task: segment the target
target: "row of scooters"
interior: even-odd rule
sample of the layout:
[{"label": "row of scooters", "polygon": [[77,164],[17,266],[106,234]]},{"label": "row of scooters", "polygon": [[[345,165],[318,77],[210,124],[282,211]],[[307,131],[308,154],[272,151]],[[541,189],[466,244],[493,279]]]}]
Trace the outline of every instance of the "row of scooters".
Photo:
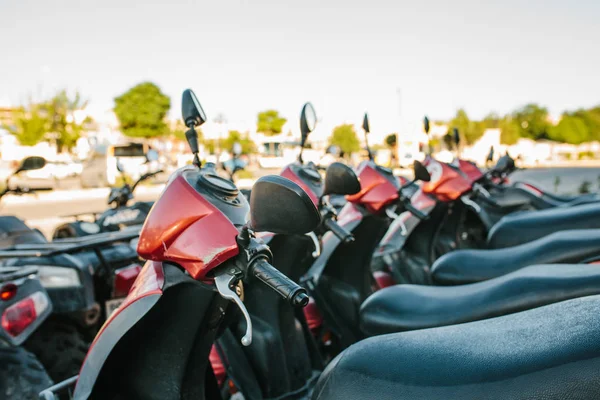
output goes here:
[{"label": "row of scooters", "polygon": [[[458,159],[448,165],[429,158],[415,165],[414,180],[404,180],[369,159],[354,170],[338,162],[328,166],[323,179],[318,167],[301,160],[286,167],[279,176],[260,177],[246,198],[230,179],[219,177],[214,165],[200,166],[196,129],[207,119],[192,90],[183,93],[182,112],[195,164],[174,172],[163,193],[144,218],[144,228],[116,226],[123,229],[35,245],[15,245],[0,256],[36,264],[42,272],[41,258],[66,254],[78,260],[91,251],[102,265],[92,272],[92,281],[104,279],[111,291],[104,291],[94,284],[93,303],[101,304],[101,293],[112,297],[118,287],[129,293],[114,312],[100,308],[95,323],[106,320],[93,341],[79,374],[44,391],[40,398],[110,399],[261,398],[392,398],[396,399],[567,398],[596,398],[600,389],[595,376],[598,361],[596,296],[600,274],[593,265],[600,252],[600,205],[595,195],[568,198],[556,197],[529,185],[508,183],[515,162],[505,155],[494,168],[484,172],[471,163]],[[114,268],[103,253],[137,236],[137,253],[147,264]],[[302,147],[317,121],[314,110],[306,103],[301,114]],[[48,308],[60,300],[47,280],[41,279],[49,295]],[[54,280],[68,280],[69,274],[55,274]],[[129,199],[113,210],[129,207]],[[363,125],[366,134],[370,127],[366,116]]]}]

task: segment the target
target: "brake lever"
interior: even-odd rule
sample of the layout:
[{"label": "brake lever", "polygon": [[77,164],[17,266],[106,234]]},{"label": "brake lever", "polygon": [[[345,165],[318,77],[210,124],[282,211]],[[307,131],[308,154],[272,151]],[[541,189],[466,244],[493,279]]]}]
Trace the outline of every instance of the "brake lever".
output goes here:
[{"label": "brake lever", "polygon": [[305,234],[307,236],[312,239],[315,249],[311,254],[313,258],[317,258],[320,256],[321,252],[320,244],[318,239],[315,233],[314,232],[310,232]]},{"label": "brake lever", "polygon": [[247,324],[245,335],[242,337],[241,342],[243,346],[249,346],[252,342],[252,324],[249,313],[237,293],[230,288],[238,278],[235,274],[236,270],[232,269],[220,275],[215,276],[214,281],[219,294],[225,299],[232,301],[237,305],[243,314]]}]

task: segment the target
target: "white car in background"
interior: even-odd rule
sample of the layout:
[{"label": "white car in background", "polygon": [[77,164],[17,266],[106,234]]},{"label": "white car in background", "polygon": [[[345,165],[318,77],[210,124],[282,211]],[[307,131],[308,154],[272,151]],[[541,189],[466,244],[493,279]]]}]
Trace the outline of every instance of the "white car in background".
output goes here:
[{"label": "white car in background", "polygon": [[16,185],[33,189],[41,190],[56,189],[60,187],[62,179],[74,178],[80,175],[83,167],[81,163],[64,161],[55,161],[47,160],[46,165],[42,168],[37,170],[25,171],[14,177],[11,181],[11,185]]}]

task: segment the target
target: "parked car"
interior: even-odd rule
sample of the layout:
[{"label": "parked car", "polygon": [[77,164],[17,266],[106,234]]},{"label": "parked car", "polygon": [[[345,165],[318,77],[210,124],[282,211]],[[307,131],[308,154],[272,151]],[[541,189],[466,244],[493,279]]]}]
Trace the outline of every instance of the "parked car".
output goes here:
[{"label": "parked car", "polygon": [[146,155],[149,149],[148,144],[136,143],[129,143],[121,145],[98,146],[93,150],[88,159],[84,162],[80,178],[81,186],[85,188],[115,186],[120,173],[117,167],[117,161],[121,165],[123,172],[131,178],[136,180],[144,173],[142,165],[147,162]]}]

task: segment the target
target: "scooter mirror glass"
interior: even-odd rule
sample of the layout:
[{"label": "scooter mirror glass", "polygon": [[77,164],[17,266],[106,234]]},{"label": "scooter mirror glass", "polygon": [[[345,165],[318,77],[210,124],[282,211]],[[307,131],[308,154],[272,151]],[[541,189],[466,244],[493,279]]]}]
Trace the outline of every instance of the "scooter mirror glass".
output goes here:
[{"label": "scooter mirror glass", "polygon": [[460,136],[459,132],[457,128],[453,128],[453,137],[454,143],[458,146],[460,142]]},{"label": "scooter mirror glass", "polygon": [[33,156],[32,157],[28,157],[23,160],[15,172],[15,174],[24,171],[35,170],[42,169],[46,165],[46,161],[43,157]]},{"label": "scooter mirror glass", "polygon": [[186,89],[183,93],[182,98],[182,116],[183,120],[188,127],[193,124],[194,128],[201,125],[206,121],[206,116],[203,109],[194,92],[190,89]]},{"label": "scooter mirror glass", "polygon": [[311,103],[306,103],[303,107],[301,113],[300,123],[301,131],[301,147],[304,147],[309,133],[315,129],[317,121],[316,113]]},{"label": "scooter mirror glass", "polygon": [[362,127],[366,134],[370,133],[370,128],[368,114],[366,113],[365,112],[363,120],[363,124]]},{"label": "scooter mirror glass", "polygon": [[116,163],[116,167],[118,171],[118,172],[122,173],[124,172],[124,168],[122,162],[119,160],[118,159]]},{"label": "scooter mirror glass", "polygon": [[494,171],[501,173],[505,172],[510,166],[510,157],[506,155],[504,155],[498,159],[498,161],[494,168]]},{"label": "scooter mirror glass", "polygon": [[361,188],[359,179],[353,170],[346,165],[338,162],[334,162],[327,168],[326,172],[323,195],[329,195],[333,194],[340,195],[350,195],[358,193]]},{"label": "scooter mirror glass", "polygon": [[426,134],[428,134],[430,130],[430,124],[429,120],[427,116],[425,116],[423,122],[424,126],[424,130]]},{"label": "scooter mirror glass", "polygon": [[239,142],[235,142],[233,145],[232,152],[235,157],[239,157],[242,153],[242,147],[240,143]]},{"label": "scooter mirror glass", "polygon": [[146,154],[146,158],[148,162],[153,162],[158,161],[159,156],[157,151],[152,149],[150,149]]},{"label": "scooter mirror glass", "polygon": [[430,174],[426,167],[420,162],[416,160],[415,160],[413,165],[414,171],[414,180],[417,181],[430,182],[431,178]]},{"label": "scooter mirror glass", "polygon": [[295,183],[281,176],[267,175],[258,179],[252,189],[250,199],[250,215],[249,228],[257,232],[269,232],[281,234],[304,234],[315,230],[321,222],[321,216],[318,210],[306,192]]},{"label": "scooter mirror glass", "polygon": [[494,153],[494,148],[495,147],[491,146],[486,160],[489,162],[493,161]]}]

